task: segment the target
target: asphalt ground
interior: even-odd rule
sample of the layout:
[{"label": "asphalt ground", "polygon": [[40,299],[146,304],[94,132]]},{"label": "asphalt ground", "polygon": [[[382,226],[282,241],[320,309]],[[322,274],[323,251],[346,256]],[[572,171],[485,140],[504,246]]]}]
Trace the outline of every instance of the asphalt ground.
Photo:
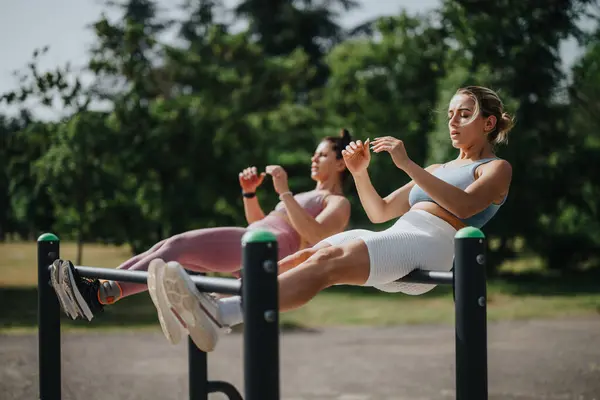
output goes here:
[{"label": "asphalt ground", "polygon": [[[454,398],[454,327],[446,325],[379,327],[353,327],[282,333],[280,338],[281,384],[281,399],[290,400],[441,400]],[[488,352],[489,400],[600,400],[600,317],[503,322],[488,324]],[[80,400],[186,399],[188,391],[187,343],[171,346],[157,330],[117,332],[95,331],[80,333],[62,332],[62,400]],[[0,335],[0,400],[38,399],[37,335]],[[231,334],[222,339],[215,352],[209,354],[209,379],[230,381],[243,393],[243,343],[241,334]],[[222,394],[213,394],[209,400],[227,399]]]}]

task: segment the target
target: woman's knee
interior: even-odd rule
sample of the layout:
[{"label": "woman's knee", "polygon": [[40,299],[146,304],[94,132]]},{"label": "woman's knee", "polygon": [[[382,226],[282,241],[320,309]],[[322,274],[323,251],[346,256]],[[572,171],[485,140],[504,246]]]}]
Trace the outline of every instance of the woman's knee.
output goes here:
[{"label": "woman's knee", "polygon": [[317,249],[306,261],[308,268],[312,269],[314,274],[322,283],[325,288],[336,283],[337,277],[340,274],[337,272],[339,263],[335,262],[344,256],[344,249],[339,246],[330,246]]},{"label": "woman's knee", "polygon": [[177,234],[167,239],[161,247],[160,250],[167,251],[176,251],[176,252],[180,251],[188,245],[189,239],[183,235]]},{"label": "woman's knee", "polygon": [[168,240],[169,239],[163,239],[163,240],[158,242],[151,247],[148,251],[148,253],[151,253],[156,251],[160,249]]},{"label": "woman's knee", "polygon": [[341,256],[345,253],[341,246],[335,246],[329,245],[331,246],[316,248],[318,249],[312,249],[313,253],[310,258],[316,262],[326,262],[332,260]]},{"label": "woman's knee", "polygon": [[314,260],[314,267],[321,270],[322,277],[329,286],[341,283],[354,284],[362,284],[367,280],[370,268],[368,250],[365,244],[360,240],[354,240],[343,245],[331,246],[324,248],[318,250],[309,260]]}]

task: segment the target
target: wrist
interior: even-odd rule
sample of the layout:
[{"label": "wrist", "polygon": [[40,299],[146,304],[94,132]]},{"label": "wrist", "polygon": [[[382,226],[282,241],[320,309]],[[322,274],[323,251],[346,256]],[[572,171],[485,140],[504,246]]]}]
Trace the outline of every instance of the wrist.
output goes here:
[{"label": "wrist", "polygon": [[292,192],[288,190],[289,191],[281,192],[283,193],[279,194],[279,198],[282,202],[284,198],[284,197],[288,195],[292,197],[293,197],[293,193]]},{"label": "wrist", "polygon": [[368,173],[366,169],[364,171],[356,172],[352,174],[353,178],[356,180],[363,179],[366,177],[368,177]]},{"label": "wrist", "polygon": [[402,170],[409,175],[410,175],[414,168],[414,167],[418,165],[411,160],[409,158],[407,161],[400,166],[398,167]]},{"label": "wrist", "polygon": [[242,195],[243,197],[248,199],[253,198],[255,198],[256,194],[256,192],[246,192],[242,191]]}]

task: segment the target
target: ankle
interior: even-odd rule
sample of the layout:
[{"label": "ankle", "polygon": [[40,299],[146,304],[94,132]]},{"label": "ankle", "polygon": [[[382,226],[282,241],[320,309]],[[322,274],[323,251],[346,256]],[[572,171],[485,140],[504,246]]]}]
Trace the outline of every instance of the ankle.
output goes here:
[{"label": "ankle", "polygon": [[107,305],[112,304],[121,299],[123,292],[121,287],[118,282],[105,280],[106,281],[100,281],[100,285],[97,294],[98,300],[100,304]]}]

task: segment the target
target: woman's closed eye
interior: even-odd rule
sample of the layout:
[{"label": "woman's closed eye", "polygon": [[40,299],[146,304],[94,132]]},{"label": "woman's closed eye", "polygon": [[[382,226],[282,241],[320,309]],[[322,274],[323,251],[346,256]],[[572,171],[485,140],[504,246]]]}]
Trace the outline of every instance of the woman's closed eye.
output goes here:
[{"label": "woman's closed eye", "polygon": [[[470,114],[468,113],[462,113],[458,116],[461,118],[466,119],[470,118]],[[451,114],[449,114],[448,117],[449,120],[453,118],[453,115]]]}]

